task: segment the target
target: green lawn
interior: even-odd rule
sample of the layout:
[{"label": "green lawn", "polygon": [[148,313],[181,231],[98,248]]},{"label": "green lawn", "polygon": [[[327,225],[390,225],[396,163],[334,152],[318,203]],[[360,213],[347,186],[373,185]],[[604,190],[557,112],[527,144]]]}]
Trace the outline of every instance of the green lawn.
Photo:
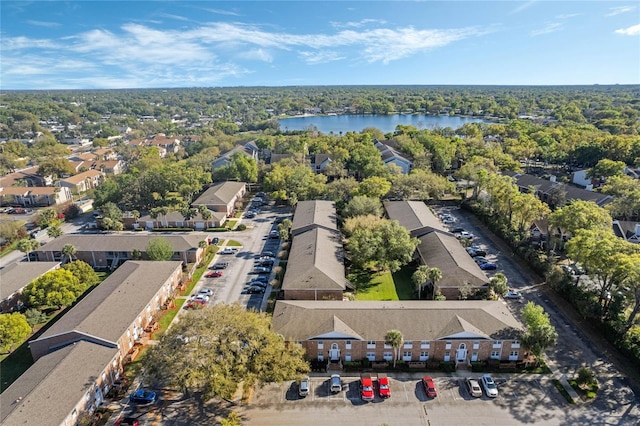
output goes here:
[{"label": "green lawn", "polygon": [[29,347],[27,342],[24,343],[0,362],[0,392],[4,391],[7,387],[11,384],[33,364],[33,361]]},{"label": "green lawn", "polygon": [[166,331],[171,323],[186,301],[186,299],[179,298],[174,300],[175,308],[165,311],[159,321],[159,330],[152,334],[152,339],[156,340],[160,338],[162,334]]},{"label": "green lawn", "polygon": [[392,274],[389,272],[377,273],[373,273],[366,271],[349,275],[349,280],[357,287],[356,300],[412,300],[416,298],[411,278],[414,271],[412,267],[406,266],[400,270]]},{"label": "green lawn", "polygon": [[235,240],[229,240],[226,242],[226,246],[235,247],[239,247],[243,244]]},{"label": "green lawn", "polygon": [[238,221],[237,219],[229,219],[231,220],[227,220],[224,224],[227,228],[232,229],[235,227]]}]

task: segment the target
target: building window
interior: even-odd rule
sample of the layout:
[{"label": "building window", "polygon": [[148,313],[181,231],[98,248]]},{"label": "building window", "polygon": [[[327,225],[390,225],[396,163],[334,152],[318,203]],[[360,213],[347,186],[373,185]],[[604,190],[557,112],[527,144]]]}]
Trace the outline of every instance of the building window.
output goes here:
[{"label": "building window", "polygon": [[375,360],[375,353],[373,352],[367,352],[366,356],[369,361],[374,362]]},{"label": "building window", "polygon": [[324,355],[322,353],[318,353],[317,360],[321,362],[324,360]]},{"label": "building window", "polygon": [[351,342],[352,341],[348,340],[346,342],[346,349],[351,349]]},{"label": "building window", "polygon": [[410,351],[404,351],[402,357],[403,361],[408,362],[412,360],[412,352]]},{"label": "building window", "polygon": [[323,341],[318,341],[317,344],[317,348],[320,350],[324,348]]},{"label": "building window", "polygon": [[479,349],[479,341],[474,341],[473,344],[473,349]]},{"label": "building window", "polygon": [[392,352],[384,352],[383,357],[383,359],[390,362],[393,358]]},{"label": "building window", "polygon": [[424,349],[430,349],[430,342],[428,341],[421,341],[421,348]]},{"label": "building window", "polygon": [[514,340],[512,344],[512,348],[520,348],[520,342],[518,340]]},{"label": "building window", "polygon": [[427,351],[421,351],[419,360],[422,361],[427,361],[429,358],[429,352]]},{"label": "building window", "polygon": [[451,341],[446,341],[445,348],[446,349],[451,349]]},{"label": "building window", "polygon": [[445,352],[444,359],[445,362],[449,362],[450,360],[450,352]]},{"label": "building window", "polygon": [[494,341],[493,346],[493,348],[501,348],[502,346],[502,341]]},{"label": "building window", "polygon": [[383,349],[391,349],[392,347],[392,346],[386,343],[385,343],[383,347],[385,348]]},{"label": "building window", "polygon": [[518,358],[519,351],[511,351],[509,355],[509,360],[512,361],[516,361]]},{"label": "building window", "polygon": [[492,351],[490,357],[492,359],[500,359],[500,352],[498,351]]},{"label": "building window", "polygon": [[350,362],[352,360],[351,357],[351,353],[346,353],[345,356],[345,360],[346,362]]},{"label": "building window", "polygon": [[412,349],[413,346],[411,341],[407,341],[409,342],[404,342],[404,348],[407,349]]},{"label": "building window", "polygon": [[367,342],[367,349],[371,349],[376,347],[376,341],[371,340]]}]

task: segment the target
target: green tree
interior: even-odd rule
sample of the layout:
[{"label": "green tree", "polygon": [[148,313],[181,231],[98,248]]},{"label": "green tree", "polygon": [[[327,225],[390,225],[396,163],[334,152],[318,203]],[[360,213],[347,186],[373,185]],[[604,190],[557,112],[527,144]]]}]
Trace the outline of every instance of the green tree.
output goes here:
[{"label": "green tree", "polygon": [[576,200],[565,206],[554,211],[549,217],[549,224],[571,235],[575,235],[578,230],[612,230],[612,220],[611,216],[607,210],[598,206],[596,203],[589,201]]},{"label": "green tree", "polygon": [[425,283],[429,278],[429,273],[430,267],[427,265],[420,265],[412,275],[412,281],[415,287],[418,292],[418,299],[421,299],[421,291]]},{"label": "green tree", "polygon": [[146,253],[150,260],[162,261],[166,261],[171,259],[174,253],[173,247],[169,241],[161,237],[157,237],[150,240],[146,248]]},{"label": "green tree", "polygon": [[367,217],[360,217],[350,218],[354,223],[358,224],[349,237],[346,247],[349,252],[354,266],[361,269],[372,267],[379,270],[389,270],[393,272],[399,270],[401,266],[410,262],[419,242],[417,238],[412,238],[407,229],[399,225],[397,221],[383,220],[377,221],[377,226],[370,227],[362,219]]},{"label": "green tree", "polygon": [[403,346],[404,340],[402,333],[398,330],[389,330],[385,335],[385,344],[392,347],[394,350],[394,361],[393,366],[396,367],[397,360],[399,359],[401,346]]},{"label": "green tree", "polygon": [[46,227],[50,225],[57,219],[57,215],[56,211],[52,208],[47,208],[42,210],[38,213],[37,224],[42,227]]},{"label": "green tree", "polygon": [[501,297],[505,295],[509,289],[507,282],[507,277],[502,273],[497,273],[490,279],[489,288],[496,296]]},{"label": "green tree", "polygon": [[619,176],[624,174],[624,169],[626,168],[626,164],[622,161],[614,161],[606,158],[601,160],[593,167],[588,171],[587,176],[591,178],[606,178],[614,176]]},{"label": "green tree", "polygon": [[146,374],[152,378],[177,387],[188,394],[198,392],[203,394],[203,401],[215,396],[230,400],[236,391],[239,383],[243,383],[247,386],[293,379],[309,371],[308,363],[303,359],[303,350],[296,345],[287,345],[283,337],[273,332],[270,328],[271,320],[269,314],[253,311],[249,311],[237,304],[231,305],[218,304],[210,308],[187,312],[178,323],[172,326],[157,345],[152,346],[143,360]]},{"label": "green tree", "polygon": [[22,252],[26,254],[28,261],[30,261],[30,253],[34,250],[41,246],[40,245],[39,241],[29,238],[26,238],[19,240],[17,244],[17,249]]},{"label": "green tree", "polygon": [[388,193],[391,188],[391,183],[386,179],[382,177],[377,176],[373,176],[363,180],[359,185],[357,191],[358,194],[367,197],[377,199],[381,198]]},{"label": "green tree", "polygon": [[532,354],[539,358],[546,349],[555,345],[557,341],[558,335],[555,329],[551,324],[548,315],[541,306],[537,305],[532,302],[528,302],[522,310],[522,316],[526,329],[521,338],[522,345]]},{"label": "green tree", "polygon": [[48,308],[59,308],[65,306],[70,306],[87,288],[73,273],[65,269],[59,269],[47,272],[27,285],[23,291],[22,297],[27,306],[43,309]]},{"label": "green tree", "polygon": [[47,229],[47,235],[52,238],[57,238],[63,235],[63,232],[61,226],[61,221],[57,220],[55,220],[55,221],[51,223]]},{"label": "green tree", "polygon": [[83,285],[87,288],[91,287],[98,283],[100,279],[93,268],[87,263],[83,261],[79,260],[75,260],[68,263],[63,266],[64,269],[70,271],[79,281]]},{"label": "green tree", "polygon": [[69,262],[73,261],[73,257],[76,253],[76,247],[71,244],[65,244],[62,249],[61,251],[64,256],[66,256]]},{"label": "green tree", "polygon": [[374,215],[380,217],[382,216],[383,212],[382,206],[378,198],[363,196],[356,196],[350,200],[344,208],[342,214],[343,217],[349,217],[369,215]]},{"label": "green tree", "polygon": [[432,291],[433,299],[435,300],[437,296],[440,292],[438,287],[437,284],[442,278],[442,272],[439,268],[435,267],[431,267],[428,271],[428,278],[432,285]]},{"label": "green tree", "polygon": [[592,370],[584,366],[579,368],[577,372],[576,383],[583,389],[588,389],[592,384],[596,382],[595,374]]},{"label": "green tree", "polygon": [[20,313],[15,312],[13,313],[8,313],[0,315],[0,347],[4,351],[12,352],[14,345],[21,343],[31,334],[32,330],[24,315]]}]

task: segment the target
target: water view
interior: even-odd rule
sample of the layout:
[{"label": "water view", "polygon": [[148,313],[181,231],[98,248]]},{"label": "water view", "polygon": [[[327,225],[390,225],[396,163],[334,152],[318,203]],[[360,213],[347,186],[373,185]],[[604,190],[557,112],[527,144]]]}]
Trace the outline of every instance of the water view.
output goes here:
[{"label": "water view", "polygon": [[374,127],[385,133],[393,132],[398,124],[414,126],[419,129],[429,129],[450,127],[456,129],[467,123],[486,122],[485,120],[467,117],[453,116],[442,116],[402,114],[395,114],[391,115],[342,115],[320,116],[311,116],[287,118],[278,120],[281,130],[305,130],[314,125],[320,132],[326,134],[352,131],[359,132],[368,127]]}]

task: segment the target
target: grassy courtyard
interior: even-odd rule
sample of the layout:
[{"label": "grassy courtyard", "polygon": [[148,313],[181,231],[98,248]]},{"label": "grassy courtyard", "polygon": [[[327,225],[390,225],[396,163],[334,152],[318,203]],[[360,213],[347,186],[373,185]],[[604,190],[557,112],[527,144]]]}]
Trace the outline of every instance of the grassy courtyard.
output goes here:
[{"label": "grassy courtyard", "polygon": [[356,300],[370,300],[383,301],[406,300],[411,300],[415,298],[413,286],[411,280],[412,268],[406,266],[393,274],[388,271],[376,273],[365,272],[353,274],[349,277],[351,281],[357,288],[356,295]]}]

